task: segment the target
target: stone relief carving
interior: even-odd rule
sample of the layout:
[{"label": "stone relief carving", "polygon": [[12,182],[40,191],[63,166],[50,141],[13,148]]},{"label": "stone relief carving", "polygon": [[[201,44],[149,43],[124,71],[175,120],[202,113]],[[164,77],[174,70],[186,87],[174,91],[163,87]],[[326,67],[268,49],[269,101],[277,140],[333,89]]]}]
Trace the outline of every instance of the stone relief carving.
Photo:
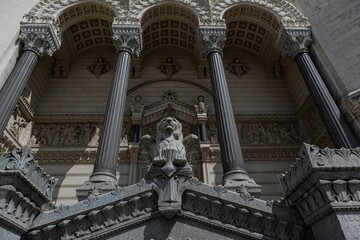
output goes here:
[{"label": "stone relief carving", "polygon": [[116,25],[113,24],[112,28],[113,30],[113,38],[114,44],[118,51],[123,50],[129,51],[132,55],[137,56],[135,57],[139,56],[142,46],[141,36],[140,34],[141,30],[139,26],[135,25],[131,26],[127,25],[128,26]]},{"label": "stone relief carving", "polygon": [[70,65],[68,60],[57,60],[55,64],[54,63],[53,72],[53,77],[56,78],[68,78],[68,76],[70,69]]},{"label": "stone relief carving", "polygon": [[152,161],[152,165],[155,166],[161,167],[161,170],[170,177],[177,171],[177,167],[184,167],[187,163],[188,156],[185,154],[190,152],[190,147],[194,145],[198,140],[197,136],[191,134],[184,138],[183,137],[182,128],[182,124],[174,118],[170,117],[165,117],[167,118],[162,119],[157,126],[157,134],[156,139],[152,138],[150,135],[146,135],[141,138],[141,141],[145,146]]},{"label": "stone relief carving", "polygon": [[240,129],[240,142],[243,144],[265,145],[280,144],[286,144],[284,145],[293,144],[297,144],[301,143],[302,139],[299,135],[294,123],[279,123],[275,122],[271,123],[264,123],[258,122],[260,123],[242,123]]},{"label": "stone relief carving", "polygon": [[102,57],[98,57],[97,62],[87,67],[88,70],[92,73],[98,78],[103,74],[109,71],[113,67]]},{"label": "stone relief carving", "polygon": [[245,65],[242,63],[241,63],[239,58],[234,58],[232,62],[228,64],[228,69],[231,73],[235,75],[240,79],[251,69]]},{"label": "stone relief carving", "polygon": [[177,97],[176,93],[174,92],[176,91],[173,91],[169,89],[169,90],[163,92],[162,96],[162,100],[165,101],[175,101]]},{"label": "stone relief carving", "polygon": [[161,71],[162,73],[166,74],[168,78],[170,78],[175,74],[179,72],[182,68],[178,63],[174,62],[173,58],[169,57],[164,61],[164,62],[159,65],[157,69]]},{"label": "stone relief carving", "polygon": [[284,72],[283,74],[283,69],[279,62],[268,62],[266,65],[266,70],[268,74],[269,77],[275,79],[279,79],[283,78]]},{"label": "stone relief carving", "polygon": [[46,174],[44,171],[37,163],[34,159],[31,153],[31,148],[28,146],[21,148],[17,148],[8,153],[2,153],[0,156],[0,171],[19,171],[23,175],[31,182],[32,182],[41,193],[47,198],[51,201],[52,197],[52,193],[55,187],[57,179]]},{"label": "stone relief carving", "polygon": [[54,31],[52,26],[48,24],[21,24],[19,38],[24,44],[24,49],[28,49],[36,53],[40,57],[46,54],[50,56],[57,50],[60,48],[60,44]]},{"label": "stone relief carving", "polygon": [[292,29],[290,28],[283,31],[276,44],[277,48],[278,51],[285,57],[295,57],[298,53],[303,52],[307,52],[310,45],[311,45],[313,41],[311,35],[311,30],[308,28],[296,28]]},{"label": "stone relief carving", "polygon": [[[90,123],[67,123],[65,124],[45,124],[35,125],[30,139],[30,145],[33,146],[84,146],[95,147],[99,145],[100,132],[102,125],[98,124]],[[128,143],[129,126],[124,126],[121,135],[121,145],[127,145]]]},{"label": "stone relief carving", "polygon": [[22,115],[20,111],[18,106],[17,106],[10,118],[6,127],[9,131],[12,136],[17,140],[18,140],[21,145],[25,145],[28,144],[31,134],[31,130],[33,126],[33,121],[27,121]]},{"label": "stone relief carving", "polygon": [[357,95],[357,96],[350,98],[346,103],[346,104],[350,110],[353,115],[359,120],[360,118],[360,95]]}]

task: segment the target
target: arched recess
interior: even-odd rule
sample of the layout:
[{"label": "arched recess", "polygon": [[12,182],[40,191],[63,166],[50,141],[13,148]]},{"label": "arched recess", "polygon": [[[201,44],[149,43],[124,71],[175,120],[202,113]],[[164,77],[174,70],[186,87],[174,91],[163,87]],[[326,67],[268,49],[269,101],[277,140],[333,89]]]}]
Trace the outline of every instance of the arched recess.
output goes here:
[{"label": "arched recess", "polygon": [[186,51],[191,54],[195,53],[198,35],[198,15],[186,6],[172,3],[164,3],[148,8],[141,16],[141,21],[143,45],[142,53],[145,55],[154,49],[170,46],[179,48]]},{"label": "arched recess", "polygon": [[[281,8],[277,5],[265,4],[265,1],[260,1],[258,4],[253,1],[243,1],[228,8],[220,14],[224,19],[227,26],[226,44],[225,49],[239,49],[233,51],[241,51],[246,50],[257,56],[264,65],[269,76],[269,79],[277,78],[278,79],[285,79],[289,91],[296,106],[298,112],[306,100],[308,93],[304,82],[294,62],[290,59],[284,59],[276,48],[276,43],[279,37],[286,27],[295,26],[310,26],[306,18],[293,6],[286,4]],[[296,15],[291,21],[285,16]]]}]

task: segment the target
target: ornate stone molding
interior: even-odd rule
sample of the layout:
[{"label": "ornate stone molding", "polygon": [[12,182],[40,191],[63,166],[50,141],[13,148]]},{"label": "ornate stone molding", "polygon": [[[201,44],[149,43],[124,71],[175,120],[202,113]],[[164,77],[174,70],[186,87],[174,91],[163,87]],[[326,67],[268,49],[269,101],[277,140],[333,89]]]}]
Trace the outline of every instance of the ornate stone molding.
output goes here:
[{"label": "ornate stone molding", "polygon": [[[289,171],[279,177],[280,181],[286,197],[290,196],[303,182],[309,179],[310,175],[317,173],[323,173],[323,171],[333,171],[340,168],[344,171],[351,171],[356,169],[360,169],[360,148],[352,149],[347,149],[343,148],[339,149],[328,149],[330,148],[321,149],[315,145],[311,145],[304,143],[300,151],[299,156],[295,163]],[[333,179],[336,178],[336,174],[341,174],[340,170],[339,173],[333,172],[333,175],[327,174],[325,173],[324,177]],[[360,173],[358,174],[360,178]],[[341,178],[340,175],[338,177]]]},{"label": "ornate stone molding", "polygon": [[32,51],[36,53],[40,58],[45,54],[52,56],[52,54],[60,48],[60,42],[58,37],[57,37],[52,25],[48,24],[26,24],[22,23],[20,27],[20,32],[19,39],[25,44],[24,49]]},{"label": "ornate stone molding", "polygon": [[[15,187],[20,188],[26,188],[33,189],[35,192],[44,203],[52,200],[52,193],[54,189],[57,179],[46,174],[42,168],[38,164],[34,159],[31,153],[31,148],[27,146],[28,147],[18,148],[14,149],[12,152],[6,153],[2,153],[0,156],[0,176],[4,177],[10,175],[18,175],[19,178],[22,179],[22,183],[18,182],[19,186],[13,183]],[[24,195],[26,191],[22,191]],[[36,198],[35,196],[32,197]]]},{"label": "ornate stone molding", "polygon": [[304,52],[308,52],[308,49],[310,45],[311,45],[313,41],[311,35],[311,29],[309,28],[285,28],[281,34],[279,36],[276,42],[276,46],[278,51],[285,57],[293,57],[293,58],[299,53]]},{"label": "ornate stone molding", "polygon": [[139,56],[142,47],[142,43],[140,31],[140,26],[132,25],[126,25],[128,26],[120,25],[114,25],[112,26],[113,34],[113,38],[115,46],[117,49],[117,51],[125,50],[129,52],[133,55],[135,56]]},{"label": "ornate stone molding", "polygon": [[202,50],[202,54],[206,57],[209,53],[214,52],[218,52],[222,53],[222,51],[225,45],[226,35],[226,27],[202,26],[200,26],[200,34],[201,32],[200,41],[200,49]]},{"label": "ornate stone molding", "polygon": [[[352,231],[358,228],[360,219],[358,213],[360,209],[360,148],[352,149],[328,149],[330,148],[321,149],[313,145],[305,144],[300,152],[300,157],[288,172],[279,177],[285,196],[281,203],[283,206],[294,207],[299,211],[307,226],[311,226],[315,239],[329,238],[340,239],[355,239],[360,236],[358,231]],[[331,223],[335,228],[323,228],[323,226]]]},{"label": "ornate stone molding", "polygon": [[[309,27],[310,24],[307,18],[291,3],[285,0],[274,1],[262,0],[245,0],[240,3],[243,4],[255,6],[261,9],[265,9],[275,15],[280,19],[281,24],[285,27]],[[230,0],[226,1],[224,0],[219,1],[215,1],[211,6],[211,13],[215,15],[214,17],[221,19],[226,11],[227,10],[234,6],[238,6],[239,2],[238,0]]]}]

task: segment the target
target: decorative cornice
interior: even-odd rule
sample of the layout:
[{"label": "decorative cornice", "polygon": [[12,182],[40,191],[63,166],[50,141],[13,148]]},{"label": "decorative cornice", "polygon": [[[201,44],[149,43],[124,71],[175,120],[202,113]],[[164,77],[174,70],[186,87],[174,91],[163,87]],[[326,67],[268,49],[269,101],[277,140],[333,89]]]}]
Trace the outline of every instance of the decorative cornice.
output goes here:
[{"label": "decorative cornice", "polygon": [[113,38],[115,46],[119,52],[123,50],[127,51],[133,55],[137,57],[138,57],[142,48],[142,43],[140,31],[140,26],[132,25],[114,25],[112,26],[113,34]]},{"label": "decorative cornice", "polygon": [[217,52],[222,53],[222,51],[225,45],[226,35],[226,26],[200,26],[200,48],[202,52],[202,53],[205,57],[212,52]]},{"label": "decorative cornice", "polygon": [[298,54],[302,52],[307,52],[309,51],[309,47],[312,43],[313,41],[311,35],[311,29],[309,28],[285,28],[281,34],[279,36],[276,42],[276,46],[278,51],[284,56],[282,57],[291,57],[293,58]]},{"label": "decorative cornice", "polygon": [[347,211],[360,210],[360,192],[358,191],[360,184],[360,148],[352,149],[328,149],[330,148],[321,149],[316,146],[305,143],[300,151],[299,158],[289,171],[279,177],[285,196],[281,203],[286,206],[296,207],[302,215],[305,222],[310,225],[315,222],[334,211]]},{"label": "decorative cornice", "polygon": [[[0,176],[4,177],[8,175],[8,179],[12,175],[17,176],[25,182],[28,187],[32,189],[39,195],[38,199],[42,199],[41,201],[44,203],[52,200],[52,193],[54,189],[57,179],[46,174],[42,168],[38,164],[34,159],[31,153],[31,148],[27,146],[26,147],[14,149],[12,152],[6,153],[2,153],[0,156]],[[23,183],[19,183],[21,187],[24,183]],[[35,196],[29,196],[31,198]]]},{"label": "decorative cornice", "polygon": [[24,43],[24,49],[35,52],[40,58],[45,54],[52,56],[52,54],[60,48],[60,42],[55,33],[52,24],[40,24],[22,23],[20,27],[20,32],[19,36],[20,40]]}]

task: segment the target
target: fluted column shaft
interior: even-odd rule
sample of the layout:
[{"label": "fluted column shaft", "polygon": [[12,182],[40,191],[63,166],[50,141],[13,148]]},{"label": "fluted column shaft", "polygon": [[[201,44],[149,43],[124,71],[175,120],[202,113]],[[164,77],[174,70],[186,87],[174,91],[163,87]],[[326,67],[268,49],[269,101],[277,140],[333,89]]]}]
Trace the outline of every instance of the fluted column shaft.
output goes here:
[{"label": "fluted column shaft", "polygon": [[140,32],[140,26],[132,26],[112,25],[114,44],[118,51],[115,70],[112,82],[105,114],[104,122],[101,134],[93,172],[89,180],[94,183],[109,182],[116,182],[116,169],[119,152],[120,141],[123,122],[123,118],[126,100],[126,95],[131,64],[132,55],[138,55],[141,47]]},{"label": "fluted column shaft", "polygon": [[0,92],[0,134],[3,132],[10,118],[18,100],[20,97],[34,69],[39,58],[37,54],[29,50],[25,50],[19,59]]},{"label": "fluted column shaft", "polygon": [[340,110],[336,104],[333,98],[320,75],[315,66],[308,53],[306,52],[299,52],[294,58],[294,59],[298,66],[305,82],[323,121],[334,143],[336,148],[355,148],[359,146],[359,144]]},{"label": "fluted column shaft", "polygon": [[34,24],[24,23],[26,24],[21,24],[19,38],[24,45],[23,52],[1,90],[0,95],[0,135],[2,134],[12,114],[17,102],[21,95],[40,57],[46,54],[51,56],[60,46],[59,40],[56,34],[53,30],[53,26],[49,24]]},{"label": "fluted column shaft", "polygon": [[244,163],[240,145],[240,143],[235,122],[232,106],[227,85],[222,59],[221,53],[215,51],[208,54],[208,58],[211,82],[215,107],[216,118],[219,138],[224,175],[233,171],[244,171]]},{"label": "fluted column shaft", "polygon": [[96,159],[92,176],[90,177],[90,181],[116,181],[116,169],[119,152],[124,111],[125,108],[126,96],[132,56],[130,52],[125,49],[118,52],[115,71],[112,82],[105,115],[103,128],[102,129]]}]

